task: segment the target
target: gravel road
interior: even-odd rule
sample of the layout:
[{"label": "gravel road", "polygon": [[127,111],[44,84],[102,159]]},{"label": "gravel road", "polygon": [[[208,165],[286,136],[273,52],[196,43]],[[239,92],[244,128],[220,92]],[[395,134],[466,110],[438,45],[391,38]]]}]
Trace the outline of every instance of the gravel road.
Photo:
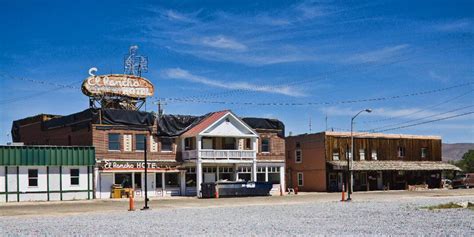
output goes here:
[{"label": "gravel road", "polygon": [[199,235],[204,236],[239,235],[265,236],[312,235],[451,235],[474,236],[474,211],[466,209],[455,209],[431,211],[420,207],[454,201],[474,201],[472,196],[466,197],[420,198],[395,200],[357,201],[350,203],[343,203],[336,201],[312,202],[293,204],[239,206],[225,207],[213,207],[169,208],[157,210],[128,212],[124,211],[117,211],[83,214],[34,217],[28,216],[0,217],[0,228],[3,235],[147,235]]}]

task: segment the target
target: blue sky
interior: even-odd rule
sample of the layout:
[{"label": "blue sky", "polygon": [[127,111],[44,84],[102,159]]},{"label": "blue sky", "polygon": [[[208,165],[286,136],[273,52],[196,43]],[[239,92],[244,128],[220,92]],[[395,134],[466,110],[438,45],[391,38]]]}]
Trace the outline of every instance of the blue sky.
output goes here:
[{"label": "blue sky", "polygon": [[[155,98],[148,99],[147,110],[157,110],[152,102],[158,98],[175,98],[165,104],[165,113],[172,113],[201,115],[211,111],[230,109],[240,116],[253,116],[278,118],[286,124],[287,133],[297,134],[309,132],[309,120],[312,125],[312,133],[326,129],[326,114],[328,129],[343,130],[350,129],[350,117],[362,109],[371,108],[374,112],[357,117],[356,128],[360,130],[383,129],[412,124],[474,111],[474,88],[473,83],[474,61],[474,3],[470,1],[262,1],[79,1],[2,1],[0,26],[0,145],[10,140],[11,122],[16,119],[41,113],[66,114],[77,112],[87,108],[88,100],[79,89],[81,83],[88,75],[88,68],[98,67],[98,74],[123,73],[123,58],[131,45],[138,45],[140,53],[149,57],[149,72],[143,75],[155,84]],[[474,142],[473,114],[453,119],[412,127],[387,131],[393,133],[440,135],[445,142]],[[395,96],[446,88],[462,84],[466,85],[438,92],[396,99],[350,103],[337,103],[343,101]],[[263,105],[246,105],[245,102],[264,103],[315,103],[312,105],[275,106]]]}]

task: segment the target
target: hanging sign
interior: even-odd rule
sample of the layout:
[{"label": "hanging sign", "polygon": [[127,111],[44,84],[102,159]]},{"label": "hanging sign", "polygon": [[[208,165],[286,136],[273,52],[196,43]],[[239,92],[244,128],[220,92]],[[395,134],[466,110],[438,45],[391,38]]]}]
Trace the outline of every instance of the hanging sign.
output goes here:
[{"label": "hanging sign", "polygon": [[132,98],[145,98],[153,95],[154,91],[154,87],[151,82],[144,78],[139,76],[122,74],[96,75],[91,74],[82,84],[82,90],[85,95],[90,96],[124,96]]}]

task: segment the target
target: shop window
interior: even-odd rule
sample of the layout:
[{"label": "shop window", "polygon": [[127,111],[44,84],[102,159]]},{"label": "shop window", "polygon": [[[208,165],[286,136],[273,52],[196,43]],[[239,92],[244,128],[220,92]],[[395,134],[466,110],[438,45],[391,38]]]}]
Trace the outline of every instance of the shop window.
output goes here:
[{"label": "shop window", "polygon": [[120,151],[120,134],[114,133],[109,133],[108,136],[108,150],[115,151]]},{"label": "shop window", "polygon": [[397,154],[399,158],[401,158],[405,157],[405,148],[400,146],[398,148]]},{"label": "shop window", "polygon": [[268,173],[268,182],[272,183],[273,184],[279,184],[280,182],[280,174],[278,173]]},{"label": "shop window", "polygon": [[376,149],[372,149],[371,154],[371,159],[373,160],[377,160],[378,158],[377,154],[377,150]]},{"label": "shop window", "polygon": [[304,180],[303,173],[297,173],[297,180],[298,186],[303,186],[304,184]]},{"label": "shop window", "polygon": [[263,138],[261,144],[261,152],[270,152],[270,140],[267,138]]},{"label": "shop window", "polygon": [[36,169],[28,169],[28,186],[31,187],[38,187],[38,170]]},{"label": "shop window", "polygon": [[426,147],[422,148],[421,149],[421,158],[427,158],[428,154],[428,148],[424,148]]},{"label": "shop window", "polygon": [[144,151],[145,149],[146,136],[143,134],[136,134],[135,137],[135,150],[138,151]]},{"label": "shop window", "polygon": [[266,181],[265,178],[265,173],[257,173],[257,181],[261,182],[265,182]]},{"label": "shop window", "polygon": [[120,185],[124,188],[132,188],[132,174],[130,173],[116,173],[114,179],[115,177],[115,184],[119,184]]},{"label": "shop window", "polygon": [[173,150],[173,142],[172,138],[161,138],[161,151],[168,152],[174,151]]},{"label": "shop window", "polygon": [[156,173],[156,188],[162,188],[162,173]]},{"label": "shop window", "polygon": [[251,174],[249,173],[239,173],[239,176],[238,176],[240,180],[249,181],[251,180]]},{"label": "shop window", "polygon": [[365,149],[359,149],[359,159],[361,160],[365,160]]},{"label": "shop window", "polygon": [[333,160],[337,160],[336,161],[340,159],[339,156],[339,149],[336,148],[334,149],[333,150],[332,156]]},{"label": "shop window", "polygon": [[79,169],[70,169],[70,184],[73,185],[79,185]]},{"label": "shop window", "polygon": [[179,187],[179,173],[165,173],[165,183],[166,187]]},{"label": "shop window", "polygon": [[137,189],[141,189],[142,187],[142,173],[134,173],[134,186],[135,184],[134,188]]},{"label": "shop window", "polygon": [[295,163],[301,163],[302,161],[302,151],[298,149],[298,150],[295,151]]}]

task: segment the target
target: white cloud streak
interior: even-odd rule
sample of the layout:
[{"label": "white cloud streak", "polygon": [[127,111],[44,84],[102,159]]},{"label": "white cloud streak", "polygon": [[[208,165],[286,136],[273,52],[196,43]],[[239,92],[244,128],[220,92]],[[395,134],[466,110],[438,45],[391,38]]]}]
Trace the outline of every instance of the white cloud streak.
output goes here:
[{"label": "white cloud streak", "polygon": [[175,79],[184,80],[205,85],[214,87],[234,90],[238,89],[276,94],[280,94],[288,96],[296,97],[305,96],[302,92],[293,87],[287,86],[279,86],[275,87],[267,85],[261,86],[245,82],[224,82],[210,79],[206,77],[195,75],[186,70],[179,68],[173,68],[169,69],[165,69],[163,72],[164,76],[171,79]]},{"label": "white cloud streak", "polygon": [[408,48],[410,46],[407,44],[399,44],[401,45],[397,45],[367,52],[354,55],[345,60],[344,61],[348,63],[373,63],[378,62],[385,61],[396,56],[404,50]]}]

